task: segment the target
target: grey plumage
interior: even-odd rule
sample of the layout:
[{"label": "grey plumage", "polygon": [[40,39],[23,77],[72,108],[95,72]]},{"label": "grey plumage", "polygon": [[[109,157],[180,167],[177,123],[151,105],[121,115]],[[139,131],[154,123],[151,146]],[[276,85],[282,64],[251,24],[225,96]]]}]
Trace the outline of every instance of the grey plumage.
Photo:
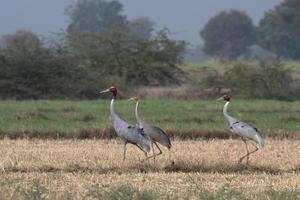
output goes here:
[{"label": "grey plumage", "polygon": [[[131,99],[136,101],[135,114],[137,122],[137,124],[139,127],[139,128],[143,129],[145,133],[149,138],[150,139],[153,152],[153,156],[152,156],[148,158],[154,157],[159,155],[163,153],[162,152],[158,144],[156,143],[158,143],[164,146],[169,149],[172,147],[171,142],[169,136],[160,128],[149,124],[143,121],[143,120],[140,116],[138,110],[139,103],[139,99],[136,97],[131,98]],[[158,148],[159,152],[158,154],[155,154],[153,144]]]},{"label": "grey plumage", "polygon": [[[264,140],[261,135],[261,134],[258,129],[254,126],[240,121],[235,118],[230,116],[227,112],[229,103],[230,103],[230,98],[228,95],[224,95],[223,99],[224,99],[226,102],[224,106],[223,111],[224,116],[228,122],[231,131],[235,134],[239,135],[242,139],[244,142],[246,146],[247,154],[242,157],[239,160],[239,164],[245,158],[247,158],[247,164],[249,160],[249,155],[255,152],[260,148],[264,148]],[[249,152],[247,141],[253,141],[255,144],[255,150]]]},{"label": "grey plumage", "polygon": [[113,98],[112,98],[110,106],[111,118],[113,126],[117,134],[121,139],[124,143],[124,151],[123,160],[127,159],[126,158],[126,146],[128,143],[132,144],[136,146],[145,153],[146,157],[148,152],[150,151],[150,143],[148,138],[145,134],[143,130],[143,129],[134,126],[127,122],[122,119],[116,114],[114,106],[117,93],[117,89],[113,86],[108,89],[101,92],[101,93],[108,92],[112,92]]}]

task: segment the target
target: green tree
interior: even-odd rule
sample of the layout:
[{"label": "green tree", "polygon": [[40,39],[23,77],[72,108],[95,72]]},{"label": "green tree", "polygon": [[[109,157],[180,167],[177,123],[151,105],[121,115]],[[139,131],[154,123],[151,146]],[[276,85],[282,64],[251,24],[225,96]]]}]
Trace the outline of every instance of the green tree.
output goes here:
[{"label": "green tree", "polygon": [[239,64],[235,65],[232,69],[227,70],[224,75],[224,85],[232,90],[232,93],[239,95],[242,97],[256,98],[277,99],[286,100],[290,100],[295,98],[294,92],[293,81],[290,71],[283,66],[282,64],[278,63],[270,63],[260,62],[258,66],[253,66],[245,64]]},{"label": "green tree", "polygon": [[71,55],[66,53],[65,49],[52,48],[54,49],[45,48],[43,42],[34,33],[26,31],[17,31],[16,33],[3,36],[3,47],[0,52],[0,98],[5,99],[11,98],[18,99],[35,99],[76,97],[83,94],[80,86],[86,76],[87,71],[76,66]]},{"label": "green tree", "polygon": [[278,61],[269,63],[265,62],[261,62],[258,64],[247,64],[239,63],[235,65],[231,68],[226,70],[224,74],[218,73],[212,73],[201,82],[201,85],[204,86],[211,91],[211,95],[220,95],[221,92],[226,90],[238,97],[243,98],[271,99],[292,100],[298,98],[299,85],[293,80],[291,71],[284,66],[280,63]]},{"label": "green tree", "polygon": [[72,34],[78,32],[95,32],[101,29],[109,27],[126,27],[127,21],[126,16],[121,14],[123,10],[123,6],[120,2],[115,0],[111,1],[101,0],[78,0],[66,9],[66,13],[70,19],[70,23],[68,27],[68,32]]},{"label": "green tree", "polygon": [[176,65],[181,62],[183,53],[185,49],[185,43],[177,41],[170,40],[166,30],[162,30],[155,35],[152,39],[147,40],[143,40],[131,36],[126,30],[114,28],[107,28],[95,33],[88,33],[82,34],[73,41],[72,45],[82,66],[97,69],[99,69],[102,78],[106,78],[115,82],[134,85],[163,85],[177,83],[180,81],[175,76],[181,72],[176,66]]},{"label": "green tree", "polygon": [[179,83],[178,74],[183,73],[175,66],[182,60],[181,56],[185,49],[185,43],[171,40],[168,36],[168,32],[165,28],[154,35],[154,29],[155,23],[146,17],[141,17],[129,22],[125,16],[121,15],[122,9],[122,5],[117,1],[93,0],[78,0],[68,11],[71,20],[68,31],[68,40],[71,51],[75,54],[79,65],[87,69],[97,71],[99,77],[105,82],[113,82],[119,85],[131,84],[150,85],[157,85]]},{"label": "green tree", "polygon": [[22,30],[18,30],[15,34],[9,34],[5,35],[2,37],[3,49],[5,51],[7,58],[12,58],[17,60],[21,60],[25,58],[29,58],[30,59],[34,57],[34,55],[42,49],[41,42],[37,35],[29,31]]},{"label": "green tree", "polygon": [[267,12],[262,20],[260,21],[257,33],[258,35],[258,43],[262,46],[275,53],[279,56],[296,59],[300,58],[300,0],[285,0],[279,5],[274,8],[274,9]]},{"label": "green tree", "polygon": [[150,19],[147,17],[139,17],[129,22],[128,27],[130,35],[131,35],[134,37],[136,37],[142,39],[146,39],[146,40],[151,38],[152,35],[153,37],[153,33],[155,26],[155,22],[154,22]]},{"label": "green tree", "polygon": [[251,18],[244,12],[235,10],[228,11],[230,12],[223,11],[218,14],[209,20],[208,22],[200,33],[204,41],[204,50],[207,54],[218,57],[222,58],[233,59],[244,52],[247,46],[252,45],[255,41],[255,29],[252,22]]}]

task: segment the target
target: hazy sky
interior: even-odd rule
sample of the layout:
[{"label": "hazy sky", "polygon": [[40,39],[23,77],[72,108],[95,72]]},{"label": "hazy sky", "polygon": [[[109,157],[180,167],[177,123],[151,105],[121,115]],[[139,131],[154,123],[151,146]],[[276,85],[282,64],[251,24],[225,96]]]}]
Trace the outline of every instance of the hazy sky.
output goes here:
[{"label": "hazy sky", "polygon": [[[261,17],[263,17],[265,11],[271,9],[283,0],[119,0],[124,6],[124,13],[130,19],[142,16],[147,16],[154,20],[159,27],[165,26],[170,29],[174,38],[179,39],[183,39],[195,45],[200,44],[199,32],[208,20],[217,13],[222,10],[227,10],[232,8],[246,11],[252,18],[256,25]],[[21,29],[31,30],[38,34],[47,35],[52,32],[57,32],[66,28],[68,19],[64,14],[65,7],[75,0],[0,0],[0,35],[11,33]]]}]

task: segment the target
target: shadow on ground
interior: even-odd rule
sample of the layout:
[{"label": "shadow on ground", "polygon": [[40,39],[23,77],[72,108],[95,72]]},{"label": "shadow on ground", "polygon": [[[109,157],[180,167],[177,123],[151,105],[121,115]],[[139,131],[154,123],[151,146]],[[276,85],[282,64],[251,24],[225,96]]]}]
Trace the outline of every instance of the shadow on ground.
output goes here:
[{"label": "shadow on ground", "polygon": [[120,174],[133,173],[155,173],[153,172],[168,173],[180,172],[183,173],[216,173],[227,174],[234,173],[245,174],[262,173],[267,174],[278,175],[284,173],[300,173],[300,166],[290,169],[280,169],[269,166],[256,165],[250,164],[251,165],[237,164],[227,164],[205,165],[198,165],[181,162],[172,162],[164,166],[156,166],[155,164],[147,163],[143,163],[135,164],[128,166],[104,167],[100,166],[96,167],[90,167],[82,166],[77,164],[73,165],[69,165],[63,168],[59,168],[54,166],[48,165],[37,167],[30,168],[26,167],[21,167],[9,166],[4,168],[5,172],[18,173],[29,173],[33,172],[48,173],[54,173],[58,172],[69,173],[95,173],[99,174],[116,173]]}]

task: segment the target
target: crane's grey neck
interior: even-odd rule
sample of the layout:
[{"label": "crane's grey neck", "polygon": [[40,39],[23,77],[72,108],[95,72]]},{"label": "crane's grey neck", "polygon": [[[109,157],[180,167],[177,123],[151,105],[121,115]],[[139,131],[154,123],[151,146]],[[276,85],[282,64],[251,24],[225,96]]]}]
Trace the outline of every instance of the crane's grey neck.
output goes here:
[{"label": "crane's grey neck", "polygon": [[115,106],[114,108],[115,103],[115,99],[112,99],[111,102],[110,109],[111,115],[111,119],[114,127],[118,126],[118,123],[123,122],[121,123],[126,123],[125,121],[121,119],[115,111]]},{"label": "crane's grey neck", "polygon": [[116,99],[112,98],[110,108],[111,114],[112,116],[116,115],[114,105],[115,100]]},{"label": "crane's grey neck", "polygon": [[236,121],[235,118],[234,118],[229,115],[228,114],[227,109],[228,111],[228,106],[230,102],[228,101],[227,101],[224,106],[223,108],[223,112],[224,116],[228,122],[229,124],[230,125],[231,125]]},{"label": "crane's grey neck", "polygon": [[137,121],[137,122],[140,128],[143,128],[143,121],[141,117],[140,116],[138,111],[139,101],[136,102],[135,113]]}]

